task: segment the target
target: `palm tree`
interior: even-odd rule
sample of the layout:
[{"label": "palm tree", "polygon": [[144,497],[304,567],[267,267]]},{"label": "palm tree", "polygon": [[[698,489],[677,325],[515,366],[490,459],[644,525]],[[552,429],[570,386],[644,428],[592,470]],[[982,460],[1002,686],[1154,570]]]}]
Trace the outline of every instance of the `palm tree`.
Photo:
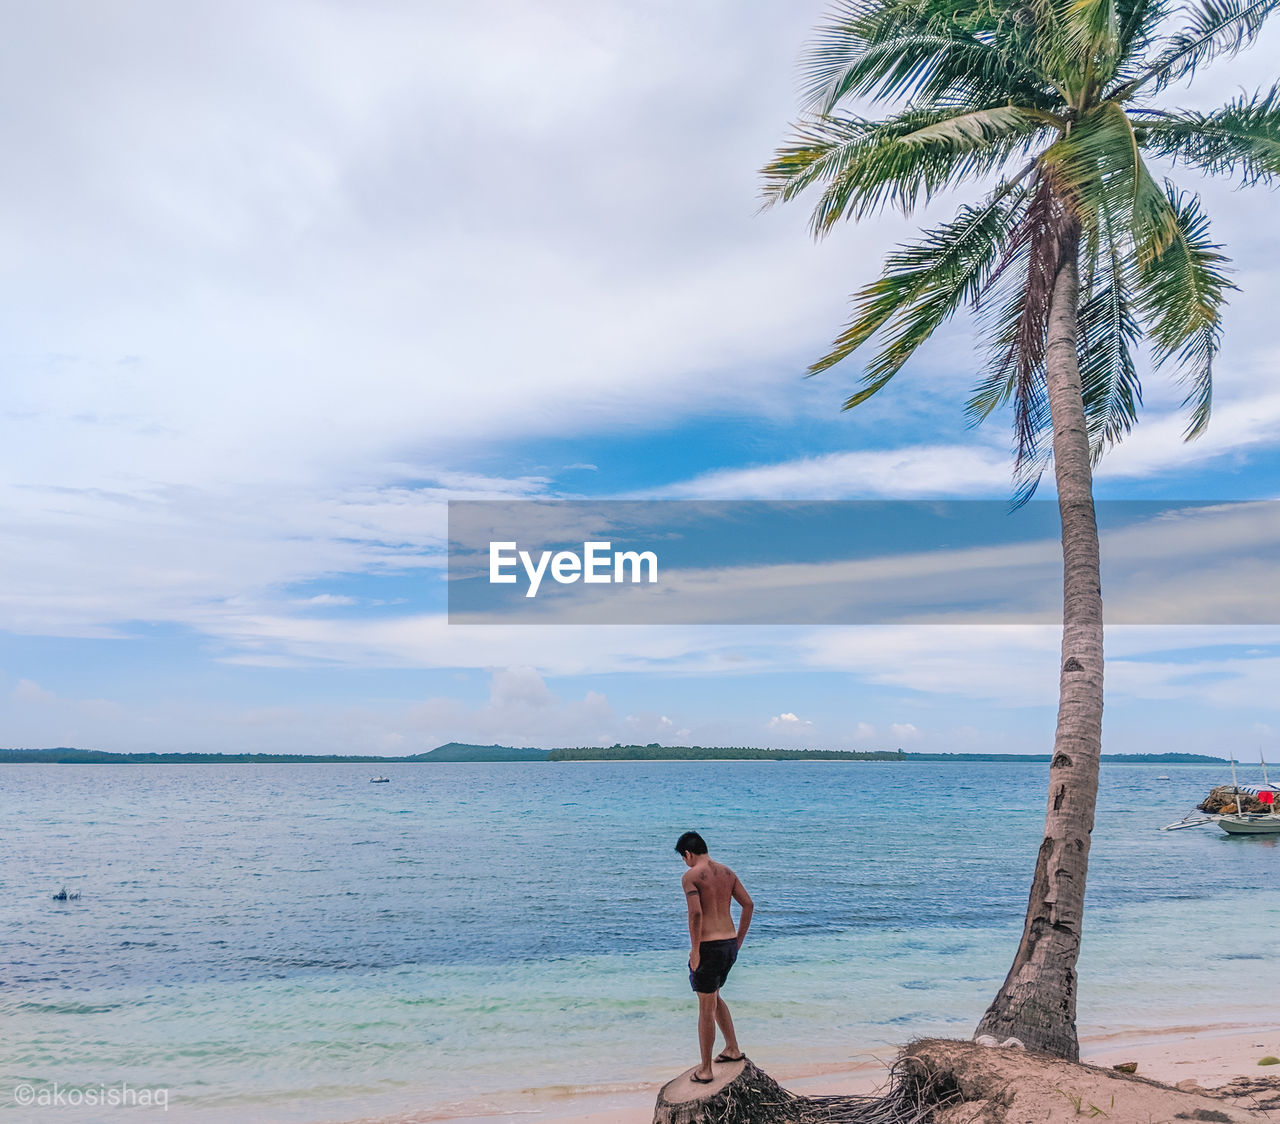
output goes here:
[{"label": "palm tree", "polygon": [[[1038,855],[1022,939],[1007,978],[977,1029],[1076,1059],[1076,976],[1089,848],[1096,801],[1103,701],[1103,617],[1091,467],[1133,426],[1142,397],[1134,353],[1145,336],[1155,367],[1171,364],[1187,385],[1188,439],[1202,433],[1211,415],[1211,365],[1219,346],[1222,312],[1231,283],[1197,196],[1153,177],[1148,158],[1255,183],[1280,175],[1280,85],[1205,114],[1156,105],[1162,90],[1250,44],[1279,0],[1193,0],[1172,13],[1166,0],[842,0],[822,28],[805,64],[807,107],[792,139],[763,171],[769,204],[817,190],[811,230],[820,238],[842,219],[857,220],[888,207],[910,212],[946,188],[977,185],[982,198],[887,256],[881,276],[854,294],[852,320],[809,373],[825,371],[876,338],[880,343],[847,410],[880,392],[939,326],[962,308],[973,308],[990,354],[967,408],[974,421],[1011,404],[1018,498],[1027,499],[1051,460],[1063,529],[1064,594],[1059,706],[1044,836]],[[892,115],[872,120],[842,107],[855,100],[891,103]]]}]

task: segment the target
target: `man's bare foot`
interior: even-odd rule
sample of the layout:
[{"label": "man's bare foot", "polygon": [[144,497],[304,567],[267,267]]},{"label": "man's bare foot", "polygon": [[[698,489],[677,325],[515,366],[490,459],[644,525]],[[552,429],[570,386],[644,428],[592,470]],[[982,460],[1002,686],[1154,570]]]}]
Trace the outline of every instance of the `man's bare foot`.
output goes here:
[{"label": "man's bare foot", "polygon": [[698,1070],[695,1070],[691,1076],[691,1080],[696,1083],[703,1084],[710,1084],[714,1079],[714,1074],[709,1074],[706,1076],[700,1076]]},{"label": "man's bare foot", "polygon": [[745,1054],[741,1052],[732,1055],[727,1049],[713,1060],[718,1063],[732,1063],[744,1060]]}]

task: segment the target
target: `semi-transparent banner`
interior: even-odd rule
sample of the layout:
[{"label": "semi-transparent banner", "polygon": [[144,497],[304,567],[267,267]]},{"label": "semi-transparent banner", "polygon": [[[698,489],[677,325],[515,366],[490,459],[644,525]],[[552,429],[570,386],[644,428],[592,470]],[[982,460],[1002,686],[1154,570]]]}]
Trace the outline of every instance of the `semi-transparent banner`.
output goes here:
[{"label": "semi-transparent banner", "polygon": [[[1062,562],[1057,504],[1041,500],[1013,510],[1005,501],[918,502],[456,501],[449,503],[449,621],[458,624],[755,624],[1050,623],[1062,617]],[[1105,614],[1109,624],[1280,624],[1280,502],[1105,501],[1097,504]]]}]

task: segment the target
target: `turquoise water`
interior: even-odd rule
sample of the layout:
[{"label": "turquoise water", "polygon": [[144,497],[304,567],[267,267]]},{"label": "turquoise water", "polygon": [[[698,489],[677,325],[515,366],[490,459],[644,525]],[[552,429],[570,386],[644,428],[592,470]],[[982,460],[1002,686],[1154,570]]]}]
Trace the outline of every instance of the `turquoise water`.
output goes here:
[{"label": "turquoise water", "polygon": [[[460,1111],[507,1105],[520,1089],[658,1081],[692,1062],[692,1002],[684,970],[687,938],[674,837],[694,826],[739,873],[758,903],[749,941],[725,993],[751,1056],[773,1069],[844,1060],[924,1032],[968,1033],[998,986],[1016,945],[1043,814],[1046,765],[730,762],[386,766],[391,785],[369,786],[367,768],[346,766],[8,766],[0,770],[0,804],[8,828],[3,876],[0,1111],[24,1120],[139,1120],[138,1110],[18,1109],[8,1093],[16,1084],[169,1089],[169,1119],[319,1121],[417,1110]],[[1211,827],[1159,834],[1223,777],[1220,770],[1186,767],[1104,766],[1081,976],[1081,1031],[1240,1021],[1234,993],[1276,973],[1275,840],[1229,838]],[[64,883],[80,900],[50,898]]]}]

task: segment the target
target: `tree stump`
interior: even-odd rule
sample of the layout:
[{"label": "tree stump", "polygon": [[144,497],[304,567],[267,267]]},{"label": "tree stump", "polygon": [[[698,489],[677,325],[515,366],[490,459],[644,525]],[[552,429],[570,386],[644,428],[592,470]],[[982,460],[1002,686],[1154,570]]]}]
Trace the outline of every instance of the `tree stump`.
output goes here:
[{"label": "tree stump", "polygon": [[694,1083],[691,1078],[697,1067],[689,1069],[663,1086],[658,1095],[652,1124],[792,1124],[796,1119],[796,1102],[803,1100],[786,1091],[748,1059],[713,1065],[713,1081],[709,1084]]},{"label": "tree stump", "polygon": [[836,1095],[807,1097],[789,1092],[746,1058],[738,1062],[713,1065],[713,1081],[706,1085],[692,1082],[692,1068],[661,1087],[655,1108],[653,1124],[925,1124],[934,1106],[946,1103],[950,1097],[936,1089],[929,1080],[921,1081],[912,1064],[891,1069],[885,1090],[878,1095]]}]

